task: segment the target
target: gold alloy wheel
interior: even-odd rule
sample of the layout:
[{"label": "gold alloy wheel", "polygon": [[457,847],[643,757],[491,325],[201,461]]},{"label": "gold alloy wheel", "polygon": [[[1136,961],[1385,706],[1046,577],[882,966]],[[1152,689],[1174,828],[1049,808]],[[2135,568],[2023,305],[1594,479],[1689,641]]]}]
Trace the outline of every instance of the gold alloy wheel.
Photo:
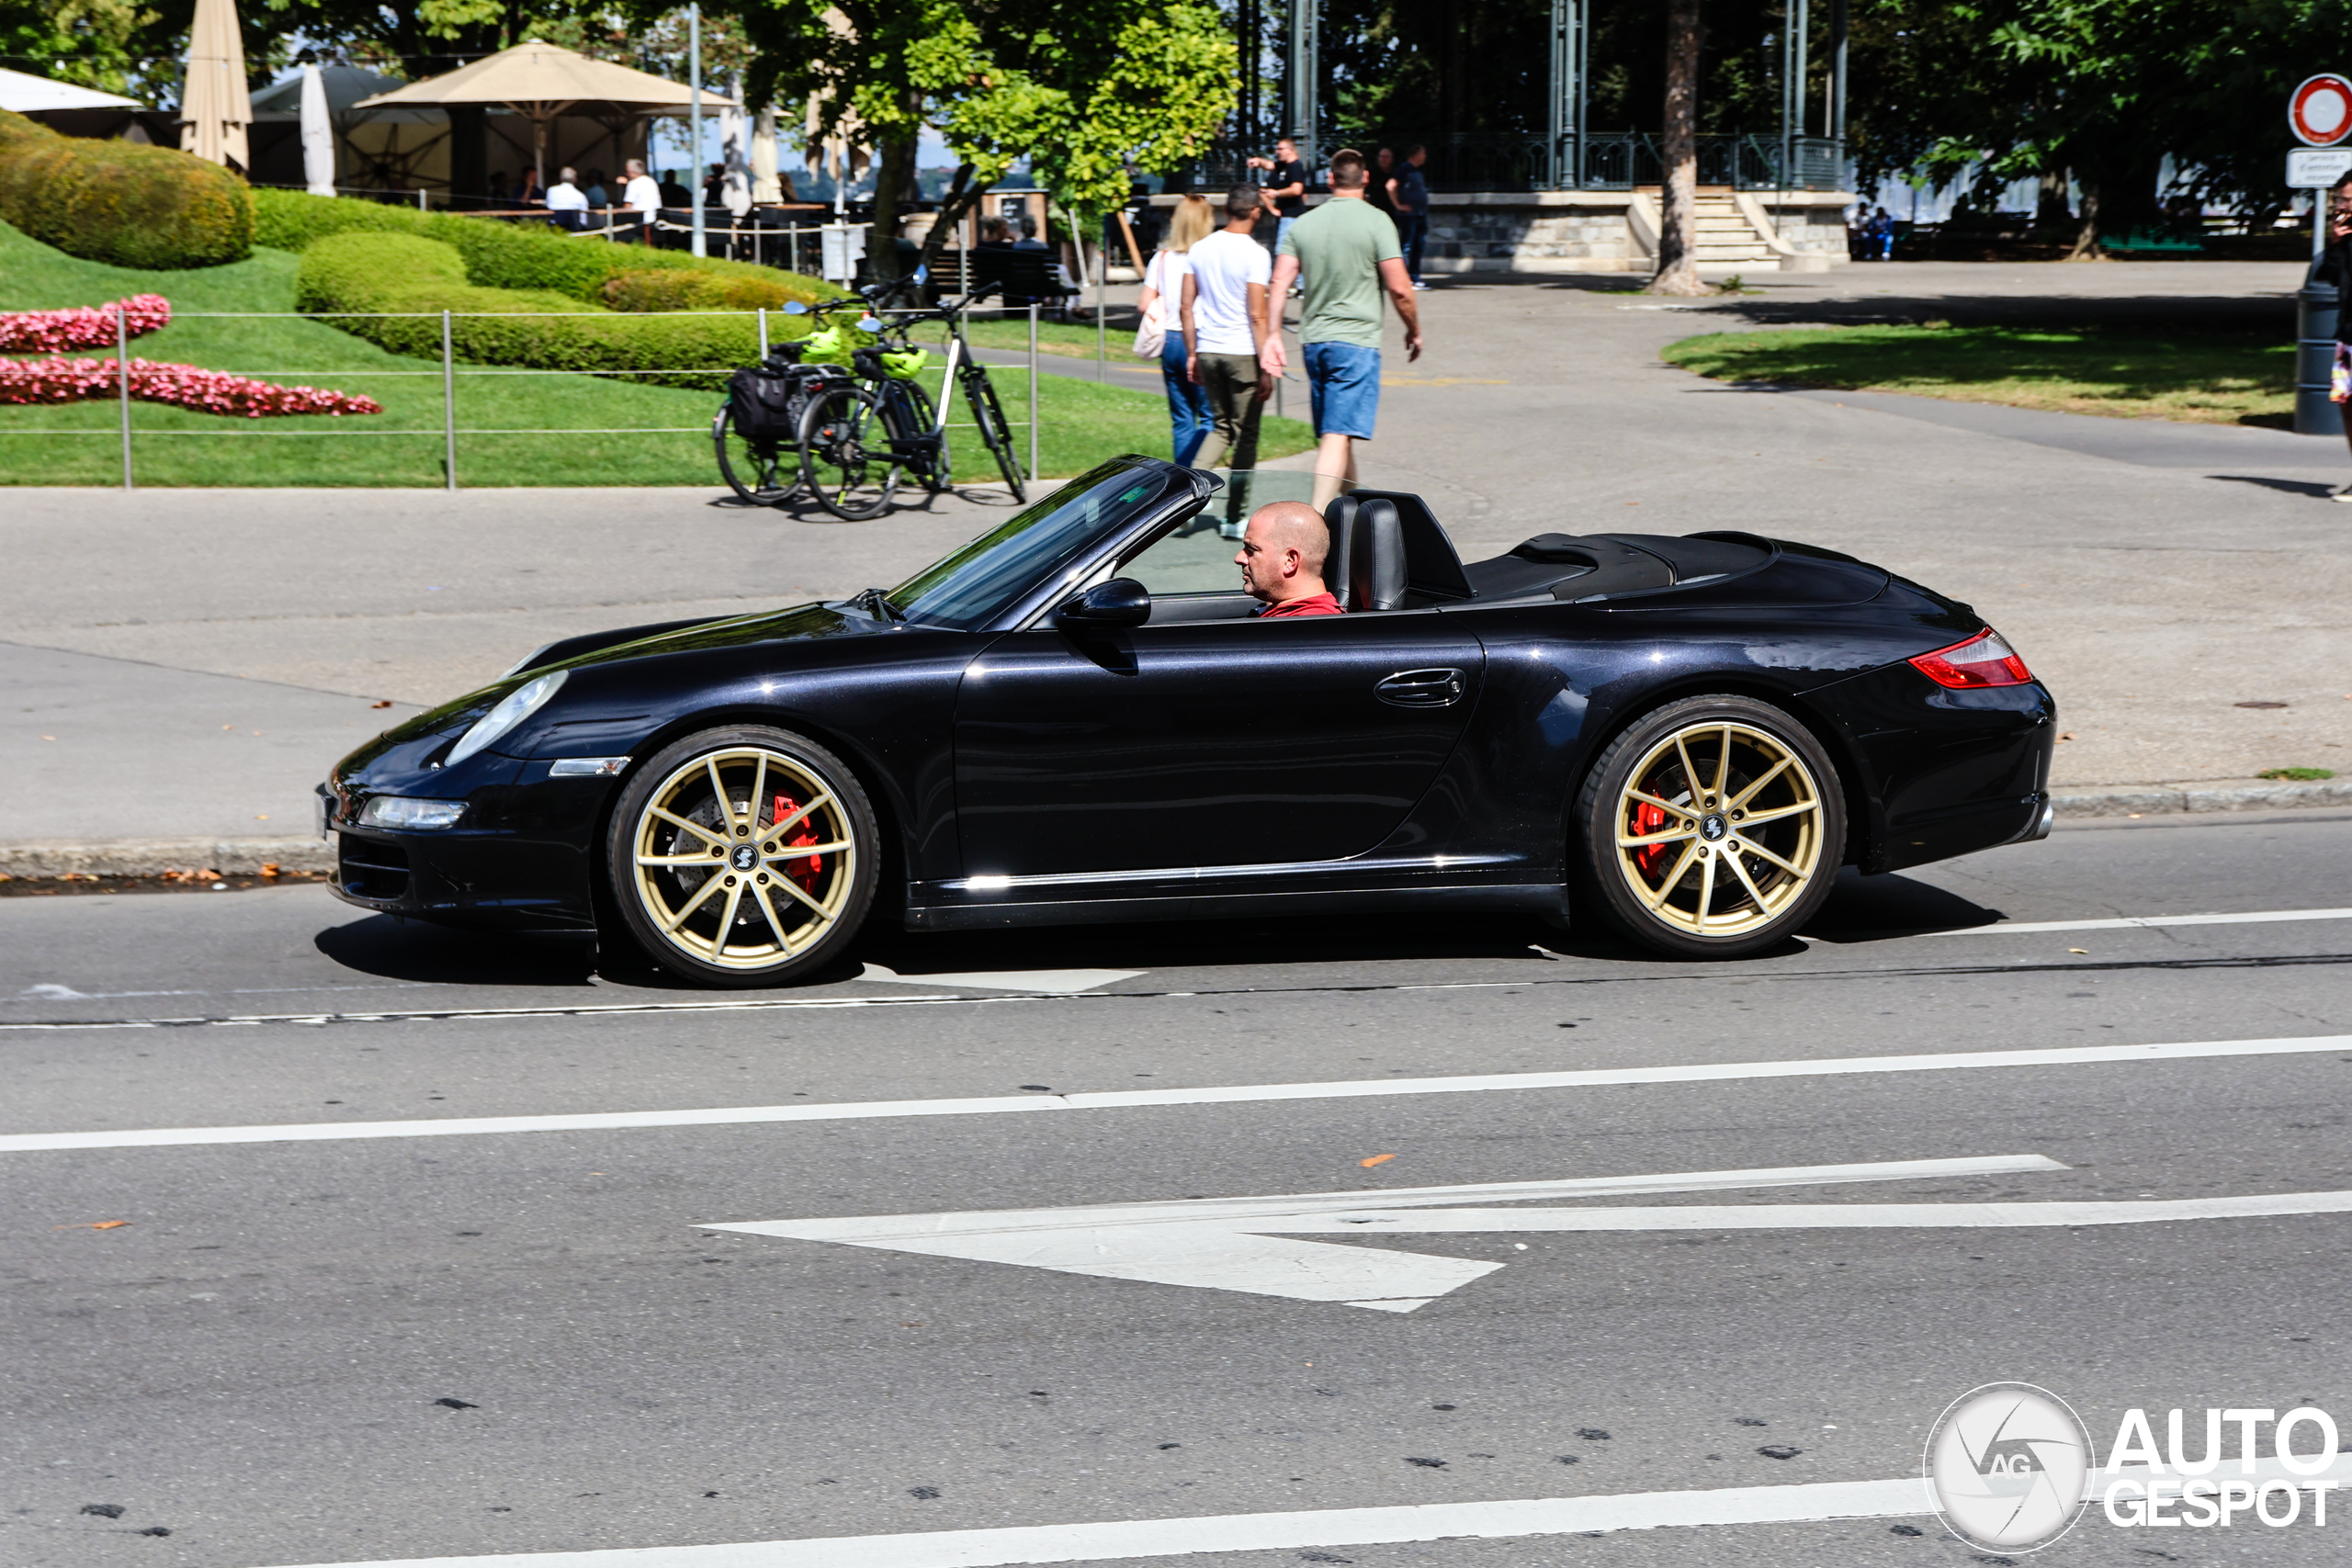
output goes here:
[{"label": "gold alloy wheel", "polygon": [[1822,867],[1825,833],[1822,789],[1804,759],[1784,741],[1766,731],[1736,721],[1711,720],[1682,727],[1650,748],[1620,792],[1614,818],[1616,865],[1638,905],[1662,925],[1687,935],[1717,938],[1742,936],[1768,924],[1802,898]]},{"label": "gold alloy wheel", "polygon": [[697,962],[739,972],[775,967],[806,952],[833,928],[852,897],[859,871],[851,822],[840,799],[804,761],[771,747],[739,744],[705,753],[682,764],[655,787],[639,815],[631,839],[637,892],[653,931]]}]

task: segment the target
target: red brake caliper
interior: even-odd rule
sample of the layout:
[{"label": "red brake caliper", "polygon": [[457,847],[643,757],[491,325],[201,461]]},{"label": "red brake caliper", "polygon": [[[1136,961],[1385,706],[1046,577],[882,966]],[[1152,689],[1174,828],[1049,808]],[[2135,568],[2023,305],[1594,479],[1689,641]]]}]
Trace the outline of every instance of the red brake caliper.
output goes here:
[{"label": "red brake caliper", "polygon": [[[1636,802],[1631,822],[1633,836],[1645,837],[1662,829],[1669,820],[1668,815],[1662,808],[1645,802]],[[1645,877],[1655,876],[1665,861],[1671,845],[1658,842],[1634,850],[1634,863]]]},{"label": "red brake caliper", "polygon": [[[787,862],[780,868],[782,874],[788,876],[805,892],[812,894],[821,868],[820,857],[811,856],[805,859]],[[805,818],[785,847],[793,848],[815,844],[821,841],[813,829],[808,819]],[[775,807],[771,822],[785,820],[799,807],[789,795],[779,794],[775,796]]]}]

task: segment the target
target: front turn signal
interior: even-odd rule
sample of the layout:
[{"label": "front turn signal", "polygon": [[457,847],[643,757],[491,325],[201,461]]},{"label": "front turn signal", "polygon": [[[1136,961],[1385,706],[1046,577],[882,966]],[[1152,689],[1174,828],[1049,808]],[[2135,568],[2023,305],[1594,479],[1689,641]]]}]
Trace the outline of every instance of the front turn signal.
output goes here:
[{"label": "front turn signal", "polygon": [[1942,649],[1912,658],[1907,661],[1942,687],[1956,689],[1987,688],[2022,684],[2033,680],[2026,665],[1997,633],[1988,628],[1972,638]]}]

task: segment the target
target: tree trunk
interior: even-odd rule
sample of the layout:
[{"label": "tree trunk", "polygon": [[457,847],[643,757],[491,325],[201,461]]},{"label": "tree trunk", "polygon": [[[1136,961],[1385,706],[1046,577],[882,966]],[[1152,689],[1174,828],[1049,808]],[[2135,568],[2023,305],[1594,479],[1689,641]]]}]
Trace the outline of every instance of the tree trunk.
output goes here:
[{"label": "tree trunk", "polygon": [[971,182],[975,165],[967,163],[957,167],[917,262],[935,272],[950,234],[959,229],[964,220],[978,204],[990,187],[987,183]]},{"label": "tree trunk", "polygon": [[1658,266],[1647,291],[1657,294],[1692,296],[1709,292],[1697,273],[1695,212],[1696,185],[1695,121],[1702,33],[1699,0],[1669,0],[1667,74],[1662,145],[1663,173]]},{"label": "tree trunk", "polygon": [[2045,170],[2040,176],[2034,223],[2036,227],[2058,230],[2069,226],[2073,220],[2068,194],[2068,175],[2064,169]]},{"label": "tree trunk", "polygon": [[2080,200],[2080,216],[2075,242],[2065,261],[2098,261],[2108,259],[2100,244],[2100,192],[2098,185],[2085,182]]},{"label": "tree trunk", "polygon": [[876,283],[894,284],[901,276],[897,243],[906,205],[905,196],[914,174],[918,145],[913,134],[879,141],[873,216],[867,249],[868,263]]}]

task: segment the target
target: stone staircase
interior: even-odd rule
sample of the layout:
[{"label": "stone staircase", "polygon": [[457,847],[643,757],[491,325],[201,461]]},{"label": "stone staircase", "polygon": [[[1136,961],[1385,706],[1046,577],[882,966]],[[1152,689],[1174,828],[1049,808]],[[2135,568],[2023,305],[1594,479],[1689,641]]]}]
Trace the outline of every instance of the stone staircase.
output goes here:
[{"label": "stone staircase", "polygon": [[1761,271],[1778,267],[1778,259],[1750,221],[1740,210],[1729,192],[1702,189],[1696,196],[1694,217],[1697,240],[1696,264],[1702,267],[1734,267],[1744,265]]}]

